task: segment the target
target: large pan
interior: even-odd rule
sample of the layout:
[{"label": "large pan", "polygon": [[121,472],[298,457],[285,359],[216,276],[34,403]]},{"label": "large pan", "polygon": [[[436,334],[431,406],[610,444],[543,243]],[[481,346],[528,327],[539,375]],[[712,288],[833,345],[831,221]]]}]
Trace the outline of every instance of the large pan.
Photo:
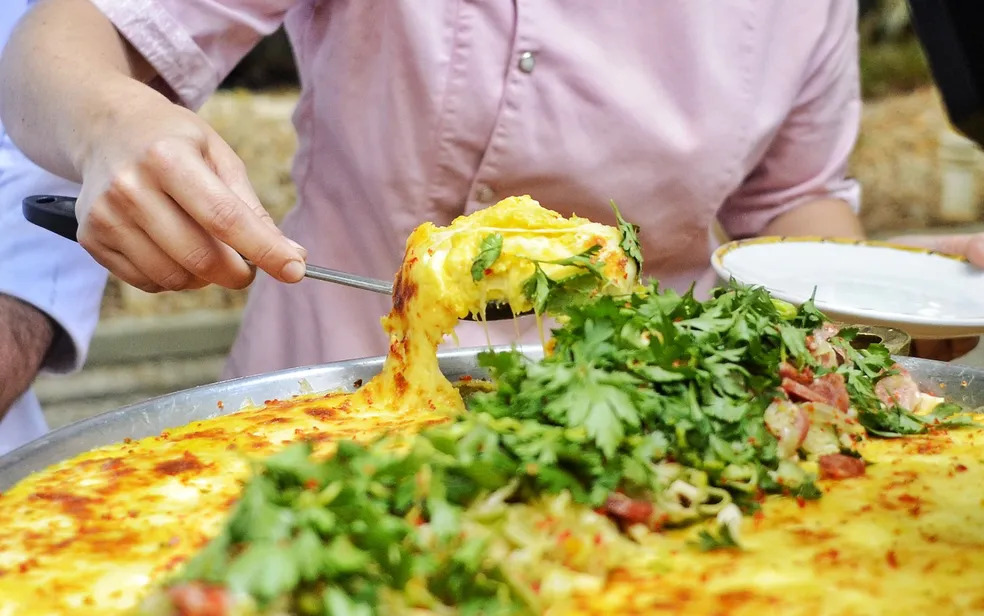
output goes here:
[{"label": "large pan", "polygon": [[[334,390],[353,390],[357,381],[367,380],[379,372],[383,362],[382,356],[282,371],[253,377],[242,378],[199,387],[159,397],[86,419],[56,430],[0,458],[0,491],[5,490],[29,474],[93,448],[121,441],[126,438],[139,438],[155,435],[166,429],[184,425],[193,421],[231,413],[245,405],[262,404],[265,400],[286,398],[304,393]],[[984,406],[984,370],[940,362],[903,357],[898,357],[899,362],[910,371],[925,391],[934,392],[954,402],[973,408]],[[452,380],[468,375],[476,379],[485,375],[477,365],[478,348],[467,348],[439,354],[441,370]],[[532,359],[543,355],[539,346],[525,346],[521,350]]]}]

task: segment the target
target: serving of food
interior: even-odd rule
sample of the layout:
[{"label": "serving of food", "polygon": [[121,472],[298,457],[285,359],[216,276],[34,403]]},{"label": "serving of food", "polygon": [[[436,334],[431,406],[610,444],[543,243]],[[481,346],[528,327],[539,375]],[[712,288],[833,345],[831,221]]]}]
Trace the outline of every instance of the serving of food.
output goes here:
[{"label": "serving of food", "polygon": [[[982,431],[975,413],[921,388],[882,345],[858,345],[855,329],[833,327],[809,301],[797,306],[772,298],[764,289],[729,284],[702,301],[639,280],[642,262],[635,229],[613,206],[615,227],[559,215],[522,196],[456,220],[445,229],[425,223],[412,234],[394,286],[393,311],[382,320],[391,344],[381,371],[353,392],[320,392],[266,403],[172,429],[156,436],[99,447],[34,473],[0,496],[0,614],[286,615],[453,614],[844,614],[984,612],[984,589],[975,580],[984,563]],[[489,302],[557,319],[541,360],[514,350],[477,353],[489,380],[452,383],[442,374],[435,351],[463,315],[480,313]]]}]

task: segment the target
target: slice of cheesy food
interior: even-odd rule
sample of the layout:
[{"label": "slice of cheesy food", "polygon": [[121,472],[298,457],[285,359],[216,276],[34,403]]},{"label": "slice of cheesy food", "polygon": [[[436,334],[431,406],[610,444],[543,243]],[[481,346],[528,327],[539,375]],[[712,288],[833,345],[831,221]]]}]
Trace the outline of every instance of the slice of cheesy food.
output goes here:
[{"label": "slice of cheesy food", "polygon": [[410,409],[428,408],[463,409],[460,396],[438,369],[436,349],[447,335],[452,334],[457,321],[470,315],[482,319],[489,304],[509,305],[514,314],[543,310],[551,288],[573,283],[586,294],[629,294],[639,286],[639,264],[622,248],[623,234],[619,229],[576,217],[566,218],[525,196],[508,198],[487,209],[456,218],[447,228],[424,223],[408,237],[405,257],[394,283],[393,310],[381,321],[389,339],[389,350],[382,373],[356,395],[367,405],[401,406]]}]

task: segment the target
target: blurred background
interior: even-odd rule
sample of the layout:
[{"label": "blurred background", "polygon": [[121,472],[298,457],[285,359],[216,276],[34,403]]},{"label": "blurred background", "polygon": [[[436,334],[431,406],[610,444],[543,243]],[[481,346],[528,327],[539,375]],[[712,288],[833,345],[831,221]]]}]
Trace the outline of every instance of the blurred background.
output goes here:
[{"label": "blurred background", "polygon": [[[860,0],[861,76],[865,106],[860,139],[852,160],[851,172],[863,185],[862,219],[870,235],[877,237],[896,232],[980,228],[984,154],[950,130],[921,48],[912,31],[905,0]],[[246,292],[211,288],[191,292],[149,295],[110,278],[102,310],[102,318],[85,371],[70,377],[42,377],[37,389],[52,427],[149,397],[215,381],[237,328]],[[292,206],[295,196],[289,172],[296,141],[290,119],[298,92],[291,50],[281,31],[265,40],[233,72],[200,113],[232,145],[245,162],[258,195],[277,221]]]}]

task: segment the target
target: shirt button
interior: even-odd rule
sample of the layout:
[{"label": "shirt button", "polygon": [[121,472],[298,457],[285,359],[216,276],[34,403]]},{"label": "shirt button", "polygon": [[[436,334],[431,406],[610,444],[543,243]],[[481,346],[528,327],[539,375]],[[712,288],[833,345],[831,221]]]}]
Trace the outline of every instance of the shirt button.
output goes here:
[{"label": "shirt button", "polygon": [[535,66],[535,58],[532,52],[526,51],[520,55],[518,66],[521,71],[528,74],[532,72]]},{"label": "shirt button", "polygon": [[483,184],[478,187],[476,191],[476,200],[481,203],[486,204],[492,204],[496,199],[495,192],[488,186]]}]

